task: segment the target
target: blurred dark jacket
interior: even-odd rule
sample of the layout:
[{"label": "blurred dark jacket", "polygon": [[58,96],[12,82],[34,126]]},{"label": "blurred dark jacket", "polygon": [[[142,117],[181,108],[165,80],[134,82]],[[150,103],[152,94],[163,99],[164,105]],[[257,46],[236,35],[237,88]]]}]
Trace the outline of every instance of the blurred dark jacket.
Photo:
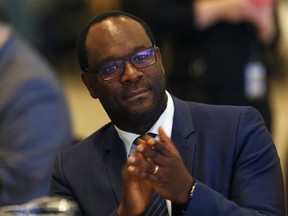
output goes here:
[{"label": "blurred dark jacket", "polygon": [[23,41],[15,35],[12,35],[4,46],[0,48],[0,206],[16,204],[21,204],[37,197],[48,195],[51,173],[56,153],[71,145],[72,141],[71,127],[68,108],[61,87],[51,67],[30,47]]}]

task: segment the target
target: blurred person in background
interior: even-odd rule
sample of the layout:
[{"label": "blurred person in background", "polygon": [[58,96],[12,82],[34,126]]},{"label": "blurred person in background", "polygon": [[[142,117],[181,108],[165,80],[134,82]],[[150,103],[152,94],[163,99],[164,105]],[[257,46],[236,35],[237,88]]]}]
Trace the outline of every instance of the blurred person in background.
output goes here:
[{"label": "blurred person in background", "polygon": [[261,112],[270,131],[272,127],[271,109],[269,102],[269,77],[275,70],[275,56],[279,32],[274,0],[144,0],[122,0],[122,6],[125,11],[132,12],[146,20],[154,32],[162,50],[169,45],[171,51],[163,57],[165,62],[169,62],[169,72],[167,76],[167,87],[170,92],[182,99],[214,104],[252,105]]},{"label": "blurred person in background", "polygon": [[15,33],[7,15],[5,14],[4,1],[0,1],[0,206],[21,204],[35,198],[47,195],[49,190],[51,171],[56,153],[71,145],[73,140],[72,138],[69,114],[65,99],[60,85],[51,67],[23,40]]}]

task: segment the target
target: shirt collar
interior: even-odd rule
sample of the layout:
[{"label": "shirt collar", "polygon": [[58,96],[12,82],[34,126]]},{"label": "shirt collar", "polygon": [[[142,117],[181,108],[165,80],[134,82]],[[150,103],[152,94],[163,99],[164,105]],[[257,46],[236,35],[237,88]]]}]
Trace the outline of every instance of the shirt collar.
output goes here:
[{"label": "shirt collar", "polygon": [[[147,132],[158,134],[158,129],[161,125],[168,137],[171,137],[173,121],[174,111],[174,106],[172,98],[170,94],[166,90],[167,99],[168,97],[166,109],[164,111],[156,122]],[[140,136],[140,134],[131,133],[120,129],[116,126],[114,125],[115,128],[119,136],[124,143],[127,154],[127,156],[133,142],[136,138]]]}]

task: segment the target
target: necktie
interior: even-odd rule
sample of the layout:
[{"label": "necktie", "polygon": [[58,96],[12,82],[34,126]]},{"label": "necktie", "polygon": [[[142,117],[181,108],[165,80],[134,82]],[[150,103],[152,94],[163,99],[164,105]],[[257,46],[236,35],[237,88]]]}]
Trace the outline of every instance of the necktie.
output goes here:
[{"label": "necktie", "polygon": [[149,203],[144,212],[144,215],[147,216],[168,216],[168,212],[166,203],[165,199],[160,196],[157,192],[153,192],[155,193],[152,195],[150,203]]},{"label": "necktie", "polygon": [[[146,208],[143,215],[146,216],[168,216],[168,212],[166,202],[164,198],[160,196],[157,192],[154,192],[151,198],[151,200],[147,207]],[[129,152],[129,155],[133,155],[135,153],[136,143],[135,145],[136,138],[132,145]],[[146,133],[150,136],[155,138],[157,135],[158,134],[150,133]]]}]

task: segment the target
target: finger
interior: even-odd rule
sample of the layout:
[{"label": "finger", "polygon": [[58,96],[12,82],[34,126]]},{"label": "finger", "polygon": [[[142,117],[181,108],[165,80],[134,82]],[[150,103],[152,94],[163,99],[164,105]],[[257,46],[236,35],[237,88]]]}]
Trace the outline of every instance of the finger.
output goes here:
[{"label": "finger", "polygon": [[143,157],[142,155],[138,154],[139,155],[130,156],[128,159],[127,164],[128,162],[128,166],[127,170],[132,174],[136,175],[140,175],[140,173],[145,173],[150,174],[155,172],[155,165],[150,161],[144,158]]},{"label": "finger", "polygon": [[160,140],[166,148],[167,149],[170,151],[179,155],[179,153],[177,149],[170,138],[167,136],[162,127],[159,127],[158,131]]},{"label": "finger", "polygon": [[[149,135],[145,134],[146,135],[141,136],[141,138],[137,138],[136,143],[135,141],[136,145],[137,145],[136,147],[136,151],[140,152],[141,153],[146,152],[148,148],[149,149],[154,150],[155,148],[156,141],[155,138],[154,138]],[[147,157],[151,154],[147,154],[147,155],[144,156]],[[138,146],[140,146],[142,147],[137,147]],[[149,152],[152,153],[153,155],[153,152]]]},{"label": "finger", "polygon": [[[138,137],[134,142],[134,144],[136,144],[135,150],[137,151],[137,146],[144,145],[144,146],[147,145],[147,140],[151,139],[151,137],[150,136],[144,137],[145,136],[141,137]],[[139,153],[139,150],[138,151]]]},{"label": "finger", "polygon": [[137,166],[128,166],[127,171],[133,175],[134,176],[135,176],[146,179],[151,182],[155,182],[159,181],[158,176],[160,172],[160,169],[158,165],[155,165],[151,163],[151,168],[150,166],[149,170],[143,170],[141,169]]},{"label": "finger", "polygon": [[142,137],[141,135],[141,139],[147,142],[150,140],[154,140],[155,138],[150,135],[146,134],[145,133]]},{"label": "finger", "polygon": [[[157,151],[161,154],[165,156],[169,156],[167,154],[169,153],[166,148],[165,145],[162,144],[161,141],[158,141],[154,138],[149,135],[144,135],[143,137],[142,135],[142,140],[145,140],[147,145],[151,147],[150,149],[152,150],[156,150]],[[143,151],[143,153],[147,154],[146,157],[150,157],[154,155],[155,157],[155,152],[151,151],[146,151],[148,152]],[[139,151],[141,148],[143,147],[139,148]]]},{"label": "finger", "polygon": [[159,180],[158,175],[160,174],[161,176],[160,171],[160,166],[158,165],[154,165],[152,172],[149,173],[145,172],[139,173],[139,175],[141,178],[145,178],[146,179],[150,182],[152,183],[153,182],[158,182]]},{"label": "finger", "polygon": [[[146,134],[142,136],[140,141],[136,143],[139,145],[140,144],[149,144],[147,145],[151,146],[152,150],[157,150],[161,153],[165,155],[165,151],[166,149],[164,145],[159,142],[153,137],[149,135]],[[170,139],[166,136],[168,140]],[[143,142],[144,141],[146,142]]]},{"label": "finger", "polygon": [[136,151],[142,155],[143,155],[143,157],[147,159],[147,160],[152,159],[152,161],[156,159],[158,157],[162,155],[158,153],[160,152],[157,152],[156,148],[155,147],[157,142],[156,141],[153,137],[152,140],[153,138],[153,143],[156,143],[152,145],[151,145],[147,143],[143,144],[139,144],[136,148]]}]

